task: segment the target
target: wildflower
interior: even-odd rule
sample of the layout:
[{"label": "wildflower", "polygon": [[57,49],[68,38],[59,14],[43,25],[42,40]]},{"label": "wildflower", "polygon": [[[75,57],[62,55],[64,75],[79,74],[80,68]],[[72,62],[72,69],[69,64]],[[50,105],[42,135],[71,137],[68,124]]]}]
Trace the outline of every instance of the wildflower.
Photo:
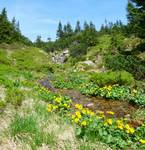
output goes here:
[{"label": "wildflower", "polygon": [[61,103],[61,97],[56,97],[55,100],[56,102]]},{"label": "wildflower", "polygon": [[75,115],[72,115],[72,119],[75,119]]},{"label": "wildflower", "polygon": [[65,103],[63,106],[67,108],[68,108],[68,104]]},{"label": "wildflower", "polygon": [[94,112],[90,111],[89,115],[92,116],[94,116]]},{"label": "wildflower", "polygon": [[123,130],[123,125],[117,125],[117,128]]},{"label": "wildflower", "polygon": [[87,122],[86,121],[82,121],[81,123],[82,124],[80,125],[85,127],[87,124]]},{"label": "wildflower", "polygon": [[104,123],[104,125],[112,125],[113,122],[112,119],[107,119]]},{"label": "wildflower", "polygon": [[109,91],[112,89],[112,86],[109,85],[107,88]]},{"label": "wildflower", "polygon": [[138,141],[142,144],[145,144],[145,139],[141,139]]},{"label": "wildflower", "polygon": [[136,131],[135,130],[134,128],[129,126],[129,124],[127,124],[125,125],[126,131],[126,133],[130,134],[128,133],[132,134]]},{"label": "wildflower", "polygon": [[50,112],[53,110],[49,108],[48,107],[47,111]]},{"label": "wildflower", "polygon": [[81,116],[81,113],[78,111],[76,112],[75,113],[78,119],[79,118],[80,120]]},{"label": "wildflower", "polygon": [[48,108],[52,108],[54,106],[52,104],[48,104]]},{"label": "wildflower", "polygon": [[96,119],[101,119],[105,117],[102,116],[96,116]]},{"label": "wildflower", "polygon": [[55,110],[59,108],[57,107],[59,106],[55,105],[53,106],[53,110]]},{"label": "wildflower", "polygon": [[133,89],[133,93],[136,94],[137,92],[137,90]]},{"label": "wildflower", "polygon": [[74,121],[76,123],[80,122],[79,121],[79,118],[75,118]]},{"label": "wildflower", "polygon": [[116,114],[112,111],[108,111],[105,113],[112,115]]},{"label": "wildflower", "polygon": [[82,114],[86,115],[85,114],[87,113],[86,109],[82,109]]},{"label": "wildflower", "polygon": [[122,124],[123,122],[123,121],[119,119],[115,122],[118,124]]},{"label": "wildflower", "polygon": [[75,107],[77,109],[82,110],[83,108],[84,107],[80,104],[76,104]]},{"label": "wildflower", "polygon": [[105,114],[104,113],[103,111],[97,111],[97,113],[101,114]]}]

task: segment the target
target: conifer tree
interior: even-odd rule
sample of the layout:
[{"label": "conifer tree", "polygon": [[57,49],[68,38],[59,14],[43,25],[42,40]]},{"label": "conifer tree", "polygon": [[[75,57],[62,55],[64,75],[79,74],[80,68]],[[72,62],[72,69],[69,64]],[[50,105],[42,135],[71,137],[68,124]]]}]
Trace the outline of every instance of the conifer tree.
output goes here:
[{"label": "conifer tree", "polygon": [[81,32],[80,21],[77,21],[75,29],[75,33],[80,33]]},{"label": "conifer tree", "polygon": [[145,38],[145,33],[144,35],[145,31],[145,1],[143,0],[129,0],[128,5],[128,16],[127,16],[128,18],[130,29],[133,33],[134,32],[135,35],[141,37],[141,38]]},{"label": "conifer tree", "polygon": [[63,23],[59,22],[57,32],[57,38],[62,38],[63,36],[63,29],[62,24]]},{"label": "conifer tree", "polygon": [[85,20],[84,25],[84,30],[88,30],[89,28],[89,26],[87,22]]},{"label": "conifer tree", "polygon": [[66,30],[69,37],[70,36],[73,34],[73,30],[71,24],[68,22],[66,26]]}]

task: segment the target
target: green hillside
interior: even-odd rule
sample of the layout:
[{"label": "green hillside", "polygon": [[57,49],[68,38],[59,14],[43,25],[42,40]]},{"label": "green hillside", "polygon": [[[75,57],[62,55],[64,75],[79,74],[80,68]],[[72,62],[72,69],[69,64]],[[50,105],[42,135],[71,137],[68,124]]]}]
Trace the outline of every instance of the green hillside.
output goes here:
[{"label": "green hillside", "polygon": [[83,28],[78,20],[74,29],[69,22],[63,25],[60,20],[56,34],[57,38],[53,42],[49,37],[48,41],[43,41],[39,35],[34,43],[31,41],[20,32],[19,24],[14,17],[11,22],[7,16],[7,12],[5,8],[0,12],[0,150],[94,150],[145,150],[145,37],[144,35],[145,27],[144,23],[145,19],[145,6],[143,1],[132,0],[128,2],[127,10],[128,14],[128,23],[124,24],[119,20],[114,23],[105,21],[105,22],[98,31],[92,22],[84,22]]}]

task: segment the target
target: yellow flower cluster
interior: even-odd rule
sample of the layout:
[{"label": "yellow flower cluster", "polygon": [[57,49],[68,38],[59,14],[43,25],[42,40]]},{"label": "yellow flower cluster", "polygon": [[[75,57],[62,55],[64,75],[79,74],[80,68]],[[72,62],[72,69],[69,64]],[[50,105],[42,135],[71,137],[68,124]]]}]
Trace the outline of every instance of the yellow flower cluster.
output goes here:
[{"label": "yellow flower cluster", "polygon": [[132,126],[131,128],[129,124],[126,124],[125,127],[126,133],[131,134],[132,134],[136,131],[135,130]]},{"label": "yellow flower cluster", "polygon": [[75,108],[81,110],[83,109],[83,106],[80,104],[75,104]]},{"label": "yellow flower cluster", "polygon": [[123,120],[118,119],[116,122],[117,126],[116,127],[121,130],[125,129],[124,128]]},{"label": "yellow flower cluster", "polygon": [[112,125],[113,121],[113,120],[109,118],[110,119],[106,119],[104,122],[104,125]]},{"label": "yellow flower cluster", "polygon": [[116,114],[112,111],[108,111],[105,113],[112,115]]},{"label": "yellow flower cluster", "polygon": [[48,109],[47,107],[48,112],[51,112],[56,110],[57,108],[58,110],[58,106],[56,105],[48,104]]},{"label": "yellow flower cluster", "polygon": [[57,103],[61,103],[62,98],[61,97],[57,97],[53,100],[56,101]]},{"label": "yellow flower cluster", "polygon": [[138,141],[142,144],[145,144],[145,139],[141,139]]},{"label": "yellow flower cluster", "polygon": [[109,91],[113,90],[112,89],[112,86],[110,85],[108,86],[104,86],[103,89],[105,89]]}]

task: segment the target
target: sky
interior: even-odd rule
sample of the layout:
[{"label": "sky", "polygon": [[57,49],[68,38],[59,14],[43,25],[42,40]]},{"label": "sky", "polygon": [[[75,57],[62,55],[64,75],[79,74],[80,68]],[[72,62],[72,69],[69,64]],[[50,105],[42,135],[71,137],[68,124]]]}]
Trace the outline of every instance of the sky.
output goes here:
[{"label": "sky", "polygon": [[37,35],[41,35],[42,39],[46,41],[49,36],[53,41],[56,37],[56,31],[58,26],[58,22],[61,21],[63,25],[64,24],[68,23],[67,22],[71,23],[74,28],[75,24],[78,19],[80,21],[82,26],[83,26],[84,21],[90,22],[91,21],[95,24],[97,29],[99,30],[100,26],[105,22],[105,18],[108,22],[115,22],[116,20],[120,20],[124,23],[128,22],[127,21],[126,16],[127,13],[126,8],[127,4],[127,0],[0,0],[0,10],[5,7],[7,7],[6,8],[8,12],[8,16],[10,20],[14,17],[20,22],[20,28],[22,33],[26,36],[33,41],[36,39]]}]

